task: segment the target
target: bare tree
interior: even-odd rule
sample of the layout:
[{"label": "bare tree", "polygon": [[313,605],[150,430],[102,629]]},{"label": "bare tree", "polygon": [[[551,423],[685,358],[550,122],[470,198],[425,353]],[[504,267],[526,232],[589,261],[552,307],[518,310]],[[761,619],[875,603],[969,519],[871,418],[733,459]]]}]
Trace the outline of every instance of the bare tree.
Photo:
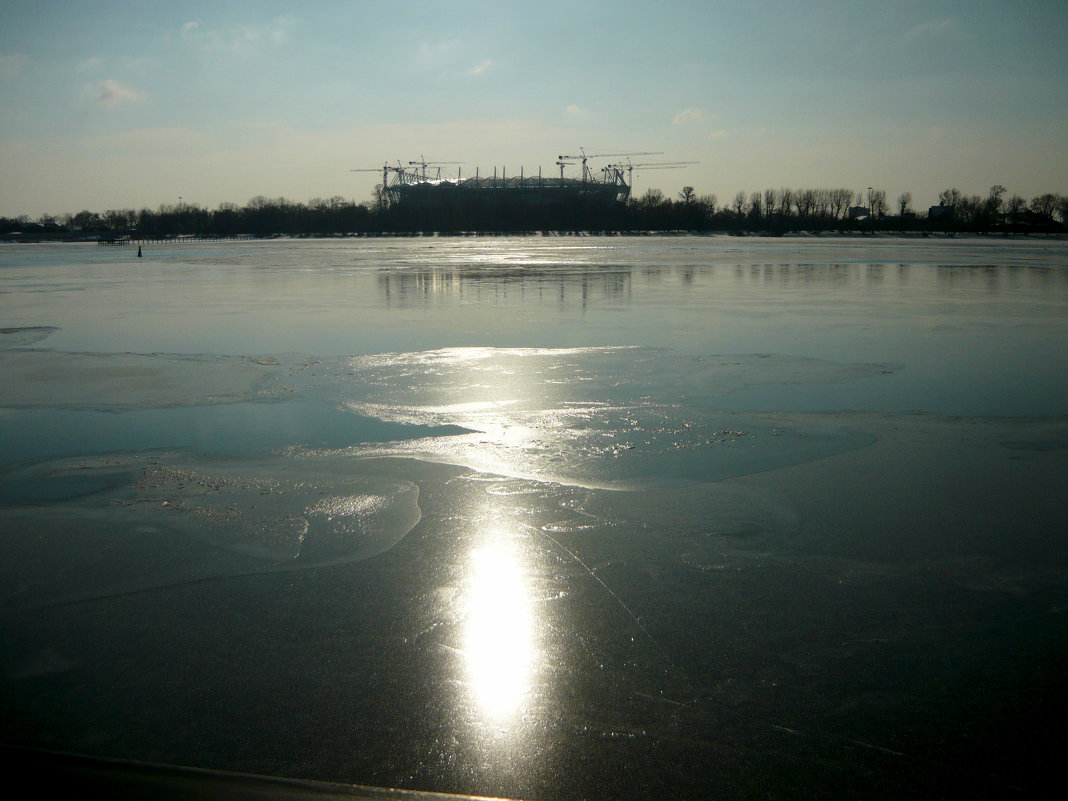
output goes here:
[{"label": "bare tree", "polygon": [[653,207],[661,205],[665,202],[665,197],[662,191],[657,188],[649,188],[642,197],[639,202],[646,207]]},{"label": "bare tree", "polygon": [[816,198],[816,194],[814,190],[810,189],[796,191],[793,196],[794,204],[797,209],[798,218],[806,218],[810,216],[815,206]]},{"label": "bare tree", "polygon": [[794,191],[789,188],[781,188],[779,192],[779,213],[784,216],[788,216],[790,214],[794,200]]},{"label": "bare tree", "polygon": [[763,210],[763,195],[759,192],[754,192],[750,195],[749,202],[749,215],[758,221],[762,216]]},{"label": "bare tree", "polygon": [[765,189],[763,194],[765,214],[769,217],[774,213],[777,202],[777,193],[774,189]]},{"label": "bare tree", "polygon": [[963,196],[959,189],[955,188],[951,188],[943,191],[938,195],[939,205],[953,208],[958,207],[961,203]]},{"label": "bare tree", "polygon": [[833,218],[838,219],[846,211],[853,196],[852,190],[844,188],[840,188],[831,191],[831,211]]},{"label": "bare tree", "polygon": [[871,190],[871,215],[878,217],[885,217],[889,209],[886,199],[886,194],[885,190]]},{"label": "bare tree", "polygon": [[823,188],[815,190],[815,210],[819,216],[824,217],[829,215],[832,203],[831,190]]},{"label": "bare tree", "polygon": [[984,199],[978,195],[965,196],[961,195],[956,205],[955,204],[957,218],[963,223],[970,225],[977,225],[981,222],[985,205]]},{"label": "bare tree", "polygon": [[991,185],[985,204],[985,210],[987,214],[992,216],[998,214],[1004,205],[1003,196],[1007,190],[1005,187],[999,184]]},{"label": "bare tree", "polygon": [[903,217],[907,212],[911,210],[912,198],[911,192],[905,191],[897,199],[897,203],[899,215]]},{"label": "bare tree", "polygon": [[373,192],[373,207],[377,210],[382,211],[388,208],[390,204],[390,196],[384,184],[379,183],[375,185]]},{"label": "bare tree", "polygon": [[1013,194],[1006,203],[1006,208],[1012,223],[1016,225],[1021,212],[1027,208],[1027,201],[1022,197],[1017,194]]},{"label": "bare tree", "polygon": [[72,222],[75,227],[82,230],[92,230],[101,227],[102,221],[99,215],[84,209],[73,216]]},{"label": "bare tree", "polygon": [[111,209],[104,212],[104,221],[108,228],[115,231],[128,230],[136,226],[136,213],[131,209],[123,209],[119,210]]},{"label": "bare tree", "polygon": [[1051,193],[1046,193],[1032,199],[1030,203],[1030,210],[1035,213],[1047,218],[1052,219],[1058,207],[1060,199],[1058,195]]},{"label": "bare tree", "polygon": [[682,189],[678,194],[681,201],[687,205],[691,205],[695,200],[695,191],[693,186],[686,185]]}]

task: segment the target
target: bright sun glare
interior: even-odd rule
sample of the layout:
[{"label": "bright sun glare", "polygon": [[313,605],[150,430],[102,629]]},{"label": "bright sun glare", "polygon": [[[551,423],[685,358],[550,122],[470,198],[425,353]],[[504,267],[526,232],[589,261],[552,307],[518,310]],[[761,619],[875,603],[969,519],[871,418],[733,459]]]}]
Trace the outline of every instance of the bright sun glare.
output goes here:
[{"label": "bright sun glare", "polygon": [[467,593],[465,651],[469,678],[478,706],[488,718],[500,722],[513,716],[520,710],[524,696],[528,693],[533,657],[533,617],[527,578],[514,547],[501,538],[477,548],[471,555]]}]

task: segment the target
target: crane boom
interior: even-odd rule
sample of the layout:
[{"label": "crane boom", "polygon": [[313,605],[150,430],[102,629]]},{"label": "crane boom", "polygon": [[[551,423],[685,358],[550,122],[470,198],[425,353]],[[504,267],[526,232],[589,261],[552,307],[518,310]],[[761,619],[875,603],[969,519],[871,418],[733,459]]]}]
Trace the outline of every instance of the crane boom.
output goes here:
[{"label": "crane boom", "polygon": [[[613,180],[627,184],[629,190],[633,188],[633,170],[638,169],[680,169],[686,166],[699,163],[690,161],[668,162],[646,162],[632,163],[628,157],[626,162],[606,165],[603,169],[606,183],[610,180],[608,175],[612,172]],[[624,169],[627,174],[625,180],[623,176]]]},{"label": "crane boom", "polygon": [[588,179],[593,180],[592,172],[590,171],[587,163],[589,159],[598,158],[611,158],[635,156],[648,155],[660,155],[662,152],[638,152],[624,153],[620,152],[587,154],[584,148],[580,147],[578,154],[562,155],[558,155],[557,165],[561,165],[561,177],[562,175],[562,162],[569,161],[573,162],[577,161],[581,162],[582,168],[582,179],[584,183]]},{"label": "crane boom", "polygon": [[421,168],[422,179],[426,181],[426,168],[429,166],[439,166],[439,176],[440,174],[440,165],[459,165],[465,163],[461,161],[426,161],[424,156],[420,155],[420,159],[417,161],[409,161],[407,165],[415,167]]}]

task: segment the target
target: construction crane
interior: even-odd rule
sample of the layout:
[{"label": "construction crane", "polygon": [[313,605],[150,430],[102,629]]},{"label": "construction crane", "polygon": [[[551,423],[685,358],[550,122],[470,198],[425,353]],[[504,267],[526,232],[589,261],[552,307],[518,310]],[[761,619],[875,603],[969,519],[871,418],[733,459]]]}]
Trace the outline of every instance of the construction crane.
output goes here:
[{"label": "construction crane", "polygon": [[[402,166],[398,159],[397,166],[392,166],[386,161],[381,169],[382,173],[382,187],[384,191],[388,185],[388,176],[391,171],[401,175],[406,172],[406,168]],[[378,172],[380,168],[359,168],[357,169],[350,169],[351,172]]]},{"label": "construction crane", "polygon": [[609,164],[604,169],[605,179],[607,183],[609,171],[613,173],[614,180],[622,180],[622,171],[626,170],[627,174],[626,185],[633,187],[632,176],[634,169],[680,169],[686,166],[701,163],[692,161],[670,162],[656,162],[632,163],[628,157],[625,163]]},{"label": "construction crane", "polygon": [[421,168],[421,176],[422,180],[426,181],[426,168],[429,166],[436,166],[438,170],[437,179],[441,179],[441,165],[460,165],[464,163],[460,161],[443,161],[427,162],[421,154],[419,161],[408,161],[409,166]]},{"label": "construction crane", "polygon": [[587,165],[588,159],[599,158],[612,158],[636,156],[657,155],[661,155],[661,152],[641,152],[621,153],[617,152],[593,154],[587,154],[584,149],[580,147],[578,154],[562,155],[558,155],[557,165],[561,167],[561,179],[563,176],[563,167],[577,162],[581,162],[582,170],[582,179],[584,184],[588,179],[593,181],[593,176]]}]

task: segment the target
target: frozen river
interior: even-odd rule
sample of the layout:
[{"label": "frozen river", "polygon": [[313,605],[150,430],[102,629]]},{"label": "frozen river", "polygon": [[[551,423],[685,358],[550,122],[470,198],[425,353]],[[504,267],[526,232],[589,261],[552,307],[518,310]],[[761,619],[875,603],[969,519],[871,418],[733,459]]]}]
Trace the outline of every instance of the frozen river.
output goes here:
[{"label": "frozen river", "polygon": [[1064,485],[1068,470],[1068,244],[1064,240],[636,237],[435,238],[163,244],[136,250],[85,245],[0,245],[0,742],[106,757],[401,788],[539,799],[706,797],[880,797],[1032,795],[1055,760],[1066,696],[1068,565]]}]

